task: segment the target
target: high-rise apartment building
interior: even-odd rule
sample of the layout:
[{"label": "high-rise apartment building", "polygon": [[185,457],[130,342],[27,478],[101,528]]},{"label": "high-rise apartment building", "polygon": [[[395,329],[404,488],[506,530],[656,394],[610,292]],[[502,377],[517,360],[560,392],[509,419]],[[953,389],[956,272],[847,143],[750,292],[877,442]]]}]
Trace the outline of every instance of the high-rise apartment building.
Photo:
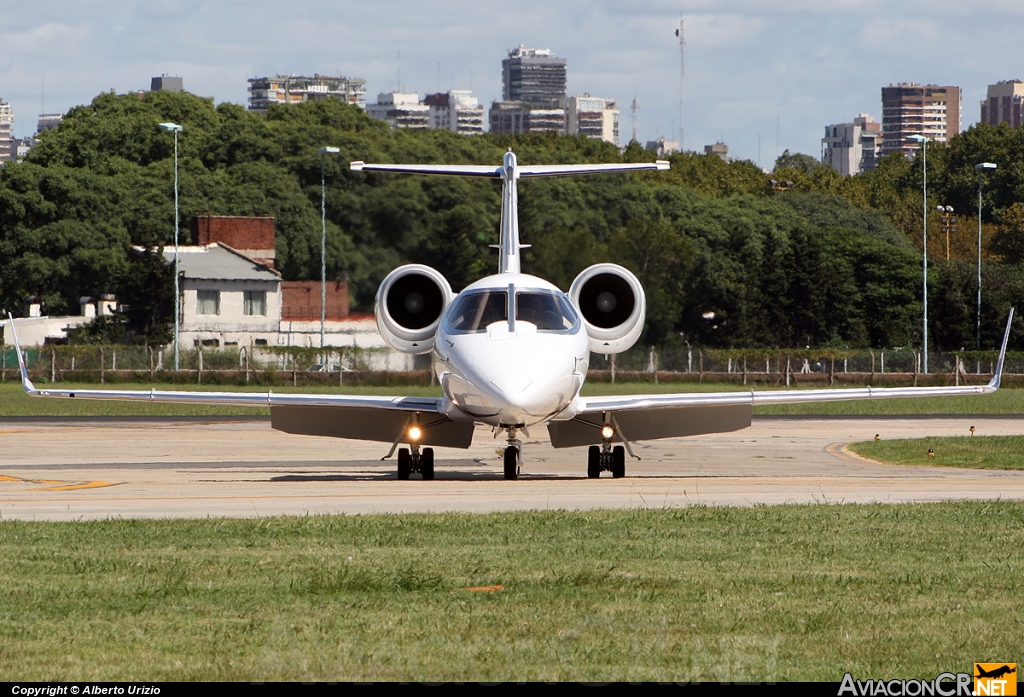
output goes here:
[{"label": "high-rise apartment building", "polygon": [[509,52],[507,58],[502,61],[503,77],[503,101],[521,101],[532,105],[551,108],[557,107],[566,94],[566,59],[555,57],[551,49],[541,49],[527,48],[522,45]]},{"label": "high-rise apartment building", "polygon": [[534,49],[521,46],[508,52],[508,57],[502,61],[503,83],[503,100],[493,102],[489,112],[490,132],[495,133],[516,133],[553,131],[563,134],[567,131],[566,110],[564,106],[566,83],[566,59],[555,57],[551,49]]},{"label": "high-rise apartment building", "polygon": [[882,141],[881,125],[869,115],[862,113],[850,123],[834,124],[825,127],[825,136],[821,139],[822,147],[821,162],[845,176],[852,175],[876,168]]},{"label": "high-rise apartment building", "polygon": [[10,104],[5,102],[0,99],[0,164],[16,159],[17,155],[17,146],[13,137],[13,129],[14,115]]},{"label": "high-rise apartment building", "polygon": [[1008,80],[989,85],[987,91],[987,99],[981,102],[981,122],[991,125],[997,125],[1001,123],[1008,123],[1014,128],[1020,127],[1022,120],[1021,105],[1024,100],[1024,81],[1016,80]]},{"label": "high-rise apartment building", "polygon": [[470,90],[452,90],[448,92],[426,95],[423,102],[429,109],[430,128],[434,129],[447,130],[466,135],[476,135],[484,133],[484,109]]},{"label": "high-rise apartment building", "polygon": [[913,83],[902,83],[882,88],[882,127],[883,141],[881,151],[881,157],[898,151],[911,158],[920,148],[918,144],[907,139],[912,135],[923,135],[931,141],[945,143],[960,132],[961,90],[956,86],[920,85]]},{"label": "high-rise apartment building", "polygon": [[430,107],[425,104],[421,104],[417,93],[388,92],[378,94],[377,103],[368,105],[366,109],[369,116],[373,118],[388,122],[393,128],[398,128],[414,130],[426,130],[430,128]]},{"label": "high-rise apartment building", "polygon": [[310,100],[332,97],[362,108],[366,108],[365,80],[352,78],[315,75],[311,77],[303,76],[278,76],[249,78],[249,110],[265,113],[270,104],[295,104]]},{"label": "high-rise apartment building", "polygon": [[581,135],[594,139],[602,140],[619,145],[619,120],[620,114],[614,99],[607,99],[583,94],[563,99],[566,116],[566,131],[568,135]]}]

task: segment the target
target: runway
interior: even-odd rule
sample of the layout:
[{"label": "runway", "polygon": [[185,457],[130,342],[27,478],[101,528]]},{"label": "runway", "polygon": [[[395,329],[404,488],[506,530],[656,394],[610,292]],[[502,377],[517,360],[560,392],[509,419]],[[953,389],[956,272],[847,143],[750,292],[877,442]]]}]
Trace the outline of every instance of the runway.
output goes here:
[{"label": "runway", "polygon": [[396,481],[394,460],[382,462],[387,444],[288,435],[271,430],[268,420],[209,421],[164,419],[0,420],[0,519],[69,520],[118,518],[247,517],[282,515],[429,512],[480,512],[541,509],[656,508],[708,505],[750,506],[762,504],[1024,499],[1024,473],[879,465],[844,451],[843,444],[875,437],[904,438],[934,435],[966,435],[973,424],[981,435],[1024,435],[1024,419],[963,417],[909,418],[759,418],[750,429],[728,434],[641,443],[634,448],[642,460],[628,460],[626,479],[586,479],[586,448],[555,450],[549,446],[545,430],[526,439],[522,479],[510,483],[502,478],[501,449],[504,444],[481,427],[470,450],[436,449],[436,481]]}]

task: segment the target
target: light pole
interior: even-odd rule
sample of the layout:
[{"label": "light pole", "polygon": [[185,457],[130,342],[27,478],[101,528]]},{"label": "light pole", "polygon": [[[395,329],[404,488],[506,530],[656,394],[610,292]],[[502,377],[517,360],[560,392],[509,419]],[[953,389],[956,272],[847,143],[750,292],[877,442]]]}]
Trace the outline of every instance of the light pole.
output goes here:
[{"label": "light pole", "polygon": [[981,218],[982,212],[982,188],[985,172],[997,169],[997,164],[985,162],[975,165],[975,169],[978,173],[978,230],[977,253],[977,307],[976,330],[976,349],[980,350],[980,331],[981,297],[982,280],[981,276],[982,226]]},{"label": "light pole", "polygon": [[183,130],[182,126],[169,122],[159,124],[161,130],[172,131],[174,135],[174,194],[175,216],[175,227],[174,242],[175,246],[174,265],[175,298],[174,359],[174,368],[177,372],[180,366],[179,345],[180,321],[179,259],[179,202],[178,179],[178,133]]},{"label": "light pole", "polygon": [[915,134],[907,138],[921,144],[923,157],[923,195],[924,199],[923,210],[923,325],[922,372],[928,374],[928,331],[927,274],[928,266],[927,243],[927,209],[926,144],[931,140],[923,135]]},{"label": "light pole", "polygon": [[[321,314],[320,343],[322,352],[325,346],[326,295],[326,204],[325,181],[325,160],[326,154],[340,153],[339,147],[327,146],[321,148],[317,151],[321,156],[322,229],[321,250]],[[327,364],[326,352],[323,353],[322,364]]]}]

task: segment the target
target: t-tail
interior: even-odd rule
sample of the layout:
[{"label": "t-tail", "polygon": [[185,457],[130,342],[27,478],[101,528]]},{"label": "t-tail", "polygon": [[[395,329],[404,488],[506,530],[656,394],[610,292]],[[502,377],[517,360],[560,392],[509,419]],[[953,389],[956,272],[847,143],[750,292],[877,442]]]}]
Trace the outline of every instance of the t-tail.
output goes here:
[{"label": "t-tail", "polygon": [[370,171],[496,178],[502,179],[503,183],[499,249],[499,273],[520,273],[520,251],[530,246],[519,243],[517,180],[521,178],[586,174],[597,174],[636,171],[669,170],[669,161],[660,160],[650,163],[585,164],[561,165],[538,165],[518,166],[516,155],[510,150],[504,155],[502,166],[472,165],[412,165],[368,164],[361,161],[351,162],[352,171]]}]

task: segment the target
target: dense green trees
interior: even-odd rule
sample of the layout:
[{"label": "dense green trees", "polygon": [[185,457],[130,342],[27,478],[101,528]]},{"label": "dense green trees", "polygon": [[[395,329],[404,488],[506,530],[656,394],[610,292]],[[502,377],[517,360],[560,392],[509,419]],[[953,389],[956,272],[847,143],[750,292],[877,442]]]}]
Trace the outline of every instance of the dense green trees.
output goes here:
[{"label": "dense green trees", "polygon": [[[173,243],[173,138],[156,127],[162,121],[180,122],[179,159],[183,242],[193,214],[270,215],[276,217],[278,266],[286,279],[319,278],[321,146],[336,145],[342,153],[326,157],[329,278],[348,277],[355,309],[370,310],[379,280],[400,263],[419,262],[438,267],[457,290],[494,269],[500,199],[497,182],[351,172],[348,161],[494,163],[512,146],[523,163],[649,161],[653,156],[634,143],[621,152],[607,143],[552,135],[463,137],[447,132],[398,132],[333,99],[273,109],[265,116],[184,93],[151,92],[143,95],[100,94],[91,104],[71,110],[57,130],[46,133],[25,162],[0,169],[0,305],[17,313],[25,296],[40,295],[50,313],[77,312],[79,297],[116,292],[134,308],[130,336],[160,342],[160,326],[169,313],[142,290],[165,283],[157,268],[129,258],[129,244],[155,248]],[[684,340],[711,346],[802,346],[836,342],[856,346],[898,346],[920,342],[921,165],[893,155],[872,173],[845,179],[808,156],[786,152],[770,177],[752,164],[690,153],[673,155],[670,173],[531,180],[520,183],[522,240],[535,246],[524,256],[524,269],[567,288],[578,271],[601,260],[621,263],[638,273],[649,295],[646,343]],[[1015,203],[1024,191],[1024,132],[980,126],[929,152],[929,198],[970,212],[978,189],[973,164],[984,159],[1000,165],[986,184],[984,219],[995,251],[1014,264],[1024,261],[1024,215]],[[937,260],[931,308],[938,345],[947,349],[973,344],[970,265]],[[986,272],[985,343],[990,346],[999,335],[999,317],[1024,289],[1020,268],[991,260]],[[769,178],[794,181],[793,191],[772,190]]]}]

